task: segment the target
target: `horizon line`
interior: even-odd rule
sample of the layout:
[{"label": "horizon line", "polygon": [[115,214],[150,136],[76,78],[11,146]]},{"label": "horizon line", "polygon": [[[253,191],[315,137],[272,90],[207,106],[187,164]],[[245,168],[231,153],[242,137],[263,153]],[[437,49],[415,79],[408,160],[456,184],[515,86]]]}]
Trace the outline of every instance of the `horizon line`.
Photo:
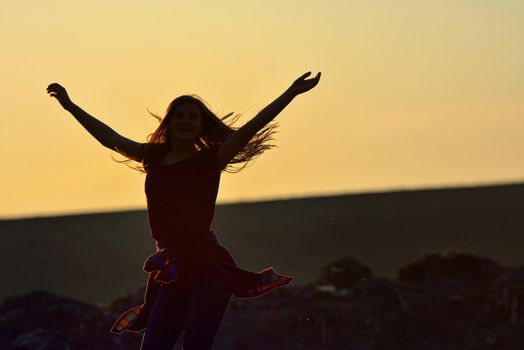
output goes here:
[{"label": "horizon line", "polygon": [[[227,205],[245,204],[271,202],[293,200],[348,196],[355,196],[373,194],[381,194],[409,192],[449,190],[468,189],[492,187],[500,187],[520,185],[524,185],[524,180],[512,180],[500,182],[485,182],[461,184],[448,184],[417,186],[403,186],[384,188],[374,188],[355,191],[345,191],[329,192],[276,196],[266,198],[262,197],[247,199],[236,199],[225,201],[217,201],[216,206]],[[147,210],[146,206],[142,207],[129,207],[95,210],[81,210],[83,209],[61,212],[55,212],[28,214],[24,214],[9,216],[0,216],[0,222],[8,221],[32,219],[74,216],[103,214]]]}]

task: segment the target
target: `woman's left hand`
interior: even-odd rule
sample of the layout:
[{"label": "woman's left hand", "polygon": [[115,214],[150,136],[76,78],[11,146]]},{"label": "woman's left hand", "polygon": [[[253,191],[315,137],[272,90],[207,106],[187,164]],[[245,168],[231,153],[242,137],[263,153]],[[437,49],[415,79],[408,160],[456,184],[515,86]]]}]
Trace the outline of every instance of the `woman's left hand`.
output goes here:
[{"label": "woman's left hand", "polygon": [[311,74],[311,72],[307,72],[296,80],[294,82],[289,89],[290,91],[296,95],[303,93],[308,91],[317,85],[319,81],[321,75],[320,71],[314,78],[309,79],[305,79]]}]

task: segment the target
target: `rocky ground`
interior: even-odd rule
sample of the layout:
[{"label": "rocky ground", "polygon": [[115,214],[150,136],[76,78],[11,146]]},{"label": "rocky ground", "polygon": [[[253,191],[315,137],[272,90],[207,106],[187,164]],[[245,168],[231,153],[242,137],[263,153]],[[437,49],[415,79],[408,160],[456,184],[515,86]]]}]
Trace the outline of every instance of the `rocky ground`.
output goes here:
[{"label": "rocky ground", "polygon": [[[349,257],[326,265],[315,283],[304,287],[289,286],[257,299],[237,299],[233,298],[215,343],[215,350],[320,349],[343,349],[366,350],[390,349],[415,350],[467,350],[524,349],[524,267],[514,268],[503,267],[491,260],[451,251],[440,254],[432,254],[399,269],[396,278],[392,280],[374,278],[370,269]],[[0,349],[140,349],[141,334],[129,333],[119,336],[108,332],[114,320],[123,311],[142,302],[143,294],[143,288],[125,298],[121,298],[102,308],[63,298],[39,290],[27,295],[8,298],[0,308]]]}]

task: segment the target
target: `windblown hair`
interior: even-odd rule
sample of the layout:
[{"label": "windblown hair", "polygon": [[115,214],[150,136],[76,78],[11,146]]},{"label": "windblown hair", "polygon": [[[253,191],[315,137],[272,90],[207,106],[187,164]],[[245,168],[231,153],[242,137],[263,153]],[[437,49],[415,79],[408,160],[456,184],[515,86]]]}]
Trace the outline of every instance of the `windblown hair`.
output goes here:
[{"label": "windblown hair", "polygon": [[[113,158],[116,162],[123,163],[132,168],[142,173],[147,173],[151,164],[161,159],[170,151],[171,143],[171,136],[169,123],[176,109],[181,105],[185,103],[194,103],[200,110],[202,118],[202,131],[196,141],[195,147],[199,150],[208,149],[221,144],[225,141],[238,129],[233,126],[240,116],[239,114],[229,113],[220,118],[213,113],[202,98],[194,94],[189,95],[183,95],[176,98],[170,103],[163,118],[153,113],[148,110],[149,113],[158,120],[160,124],[154,132],[148,135],[142,149],[142,159],[136,159],[119,150],[120,153],[128,159],[120,161]],[[239,172],[265,151],[276,146],[268,143],[273,139],[272,135],[276,132],[275,130],[278,125],[276,122],[272,122],[259,131],[237,155],[229,162],[224,171],[232,173]],[[128,163],[133,161],[141,163],[141,165],[133,166],[129,166]]]}]

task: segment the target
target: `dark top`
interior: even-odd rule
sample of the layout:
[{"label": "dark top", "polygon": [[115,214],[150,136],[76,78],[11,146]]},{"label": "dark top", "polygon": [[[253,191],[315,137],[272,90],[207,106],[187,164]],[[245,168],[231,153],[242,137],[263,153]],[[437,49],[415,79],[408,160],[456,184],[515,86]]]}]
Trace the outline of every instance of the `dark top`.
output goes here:
[{"label": "dark top", "polygon": [[214,215],[215,203],[219,185],[220,171],[216,170],[217,153],[218,147],[200,151],[191,157],[170,165],[162,165],[160,159],[151,163],[146,177],[145,188],[147,199],[148,216],[151,233],[156,242],[157,251],[146,259],[143,268],[149,275],[143,303],[128,310],[119,316],[111,328],[111,332],[119,334],[124,331],[135,332],[143,332],[156,296],[162,284],[175,283],[182,272],[198,279],[200,267],[211,267],[221,275],[233,294],[238,298],[250,298],[262,296],[279,287],[289,284],[294,277],[281,275],[269,267],[257,272],[240,268],[231,254],[220,242],[214,231],[209,227]]},{"label": "dark top", "polygon": [[160,249],[174,246],[177,252],[181,254],[195,254],[195,250],[206,238],[213,218],[220,177],[220,171],[216,170],[217,147],[203,150],[190,157],[176,163],[168,165],[162,165],[160,159],[153,162],[146,176],[145,187],[149,224],[152,235]]}]

